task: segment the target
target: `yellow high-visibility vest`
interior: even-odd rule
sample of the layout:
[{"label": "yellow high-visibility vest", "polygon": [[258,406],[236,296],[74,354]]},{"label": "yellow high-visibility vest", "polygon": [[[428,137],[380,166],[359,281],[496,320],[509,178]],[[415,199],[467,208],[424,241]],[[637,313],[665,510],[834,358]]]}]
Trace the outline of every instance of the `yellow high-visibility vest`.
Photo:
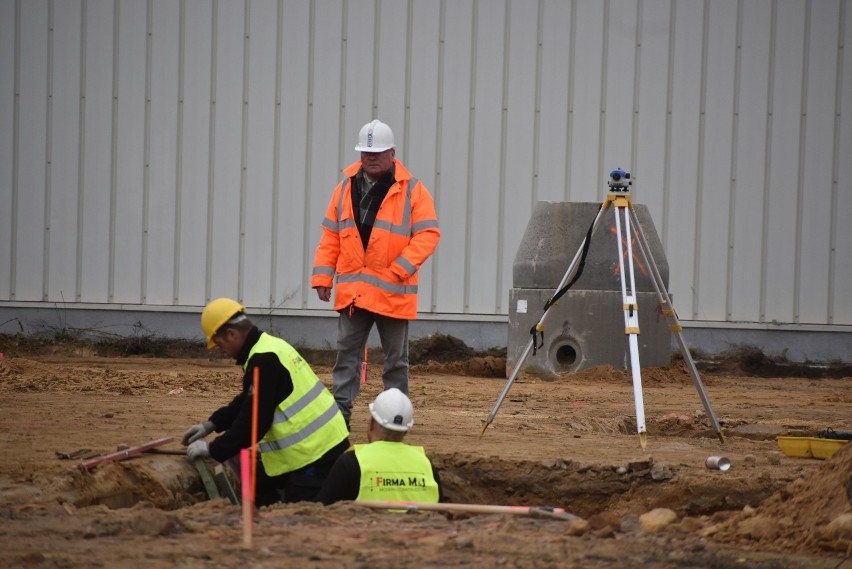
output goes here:
[{"label": "yellow high-visibility vest", "polygon": [[293,384],[293,392],[279,404],[275,412],[272,425],[259,442],[258,446],[265,472],[271,477],[293,471],[313,463],[342,441],[348,437],[348,429],[333,396],[295,349],[282,339],[263,333],[251,349],[244,368],[248,365],[253,355],[260,353],[274,353],[290,374]]},{"label": "yellow high-visibility vest", "polygon": [[378,441],[365,445],[355,445],[354,450],[360,466],[361,474],[360,489],[356,500],[371,500],[434,503],[439,502],[439,492],[438,485],[433,475],[431,464],[425,453],[423,447],[408,445],[401,442]]}]

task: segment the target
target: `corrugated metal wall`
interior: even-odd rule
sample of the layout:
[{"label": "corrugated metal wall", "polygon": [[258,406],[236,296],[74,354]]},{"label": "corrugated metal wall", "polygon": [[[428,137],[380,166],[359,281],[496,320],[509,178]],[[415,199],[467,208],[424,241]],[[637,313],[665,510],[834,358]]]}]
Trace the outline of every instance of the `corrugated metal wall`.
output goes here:
[{"label": "corrugated metal wall", "polygon": [[852,14],[847,1],[574,0],[0,0],[0,301],[127,305],[200,306],[213,296],[234,296],[255,307],[327,309],[307,286],[323,213],[340,170],[358,156],[352,148],[360,125],[377,116],[394,127],[400,157],[435,195],[444,239],[421,273],[421,313],[506,315],[514,255],[535,201],[603,201],[608,171],[618,166],[634,172],[634,201],[648,205],[667,253],[675,302],[683,320],[851,325],[852,305],[846,298],[852,274],[852,59],[843,48],[852,34]]}]

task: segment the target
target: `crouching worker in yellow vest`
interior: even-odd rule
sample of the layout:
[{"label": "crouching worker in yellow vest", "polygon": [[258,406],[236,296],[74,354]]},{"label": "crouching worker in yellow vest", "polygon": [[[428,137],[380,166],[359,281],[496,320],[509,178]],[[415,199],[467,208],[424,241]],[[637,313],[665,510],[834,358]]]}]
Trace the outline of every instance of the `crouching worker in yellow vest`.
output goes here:
[{"label": "crouching worker in yellow vest", "polygon": [[434,503],[441,501],[442,495],[438,473],[421,447],[404,443],[403,439],[413,424],[413,407],[408,397],[397,388],[392,388],[380,393],[369,407],[371,415],[368,432],[369,444],[356,445],[337,459],[315,500],[327,505],[342,500],[368,500]]},{"label": "crouching worker in yellow vest", "polygon": [[[208,350],[217,347],[224,354],[234,358],[244,371],[241,392],[227,405],[214,412],[208,420],[190,427],[182,437],[189,460],[210,457],[220,462],[239,457],[240,450],[257,444],[261,462],[256,470],[255,503],[258,507],[278,502],[312,501],[337,458],[349,447],[348,430],[342,415],[331,393],[317,377],[309,365],[291,345],[281,339],[261,331],[245,316],[245,308],[234,300],[221,297],[207,304],[201,315],[201,325],[207,340]],[[253,375],[256,367],[259,371],[256,441],[252,439]],[[202,439],[214,431],[221,434],[209,443]]]}]

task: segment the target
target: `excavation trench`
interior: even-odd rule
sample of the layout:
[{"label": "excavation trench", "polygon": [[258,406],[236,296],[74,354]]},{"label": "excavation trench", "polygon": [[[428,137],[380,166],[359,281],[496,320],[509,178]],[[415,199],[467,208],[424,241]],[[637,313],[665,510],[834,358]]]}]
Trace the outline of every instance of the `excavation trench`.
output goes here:
[{"label": "excavation trench", "polygon": [[[657,464],[651,459],[635,461],[622,466],[577,463],[570,460],[557,459],[549,463],[530,461],[511,461],[493,457],[471,457],[456,453],[445,455],[433,455],[432,459],[440,473],[446,501],[464,504],[516,505],[558,507],[584,518],[607,512],[618,515],[640,514],[656,507],[665,507],[675,510],[679,515],[700,516],[756,504],[778,489],[771,479],[745,475],[707,476],[676,465]],[[114,509],[127,508],[144,501],[164,510],[176,510],[209,499],[202,479],[195,467],[180,457],[160,456],[142,456],[131,460],[105,464],[91,471],[72,469],[60,493],[59,500],[77,507],[101,505]],[[225,469],[233,488],[239,496],[238,482],[230,469]]]}]

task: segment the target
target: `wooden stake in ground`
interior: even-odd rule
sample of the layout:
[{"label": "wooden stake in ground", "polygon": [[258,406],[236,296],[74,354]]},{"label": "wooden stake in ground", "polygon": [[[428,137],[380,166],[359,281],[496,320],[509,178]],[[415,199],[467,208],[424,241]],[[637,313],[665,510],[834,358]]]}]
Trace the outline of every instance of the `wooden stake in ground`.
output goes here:
[{"label": "wooden stake in ground", "polygon": [[251,445],[249,449],[240,449],[240,470],[242,501],[243,533],[243,547],[252,548],[253,517],[257,461],[257,427],[258,405],[259,375],[259,367],[253,367],[252,406]]},{"label": "wooden stake in ground", "polygon": [[242,483],[241,487],[242,497],[243,546],[247,548],[252,548],[252,524],[253,508],[250,485],[249,481],[250,477],[250,467],[249,463],[250,457],[249,449],[241,449],[240,461],[241,469],[241,477]]},{"label": "wooden stake in ground", "polygon": [[259,368],[254,366],[253,373],[252,412],[252,434],[250,451],[251,467],[250,490],[251,504],[254,504],[256,492],[257,447],[258,437],[257,428],[258,414]]}]

